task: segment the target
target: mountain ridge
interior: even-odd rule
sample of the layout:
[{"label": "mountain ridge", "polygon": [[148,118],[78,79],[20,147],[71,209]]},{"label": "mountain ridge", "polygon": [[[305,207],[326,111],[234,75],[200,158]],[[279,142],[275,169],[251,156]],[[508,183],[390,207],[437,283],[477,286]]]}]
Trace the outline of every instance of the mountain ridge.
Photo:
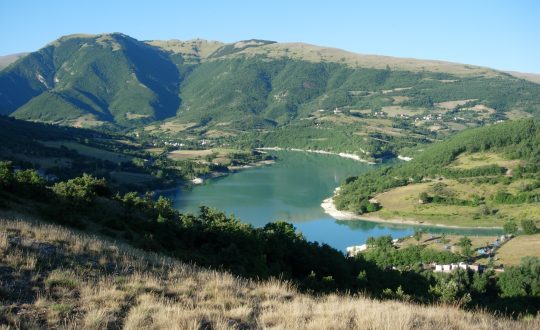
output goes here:
[{"label": "mountain ridge", "polygon": [[[140,41],[121,33],[95,34],[75,34],[62,37],[16,61],[0,72],[0,113],[22,119],[88,127],[107,123],[121,127],[140,127],[165,120],[223,131],[227,134],[280,127],[316,118],[318,110],[371,111],[370,117],[396,106],[406,112],[417,109],[427,114],[434,111],[434,104],[472,100],[490,112],[478,122],[492,122],[513,117],[536,116],[540,114],[540,85],[523,80],[504,72],[486,68],[440,61],[429,61],[360,54],[302,43],[280,43],[272,41],[253,39],[230,43],[201,40]],[[346,123],[355,123],[355,116],[347,116]]]}]

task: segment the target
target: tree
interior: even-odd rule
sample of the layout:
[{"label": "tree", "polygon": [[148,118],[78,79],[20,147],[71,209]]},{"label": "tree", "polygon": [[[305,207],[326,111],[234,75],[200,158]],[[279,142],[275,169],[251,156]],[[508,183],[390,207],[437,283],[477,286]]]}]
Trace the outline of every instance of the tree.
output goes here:
[{"label": "tree", "polygon": [[14,174],[14,178],[16,182],[24,185],[33,185],[40,186],[45,184],[45,183],[44,179],[40,177],[38,173],[35,170],[29,169],[25,170],[23,170],[19,171]]},{"label": "tree", "polygon": [[525,234],[530,235],[535,234],[538,230],[538,229],[534,220],[529,220],[525,219],[521,221],[521,226]]},{"label": "tree", "polygon": [[441,303],[448,304],[464,304],[469,303],[471,299],[470,294],[466,292],[466,284],[459,275],[465,271],[461,270],[457,270],[454,274],[446,274],[437,278],[436,284],[430,287],[430,292],[438,296]]},{"label": "tree", "polygon": [[419,243],[422,237],[423,233],[421,230],[415,230],[414,234],[413,235],[414,239],[417,241],[417,245]]},{"label": "tree", "polygon": [[509,234],[514,235],[517,233],[518,229],[518,227],[514,220],[508,220],[503,226],[503,230],[505,234]]},{"label": "tree", "polygon": [[519,266],[509,267],[499,276],[498,286],[501,288],[501,297],[523,297],[527,296],[540,297],[540,259],[536,257],[524,257]]},{"label": "tree", "polygon": [[164,218],[167,219],[171,219],[175,212],[173,205],[171,200],[160,195],[156,202],[155,200],[154,207],[155,211],[158,213],[158,217]]},{"label": "tree", "polygon": [[464,237],[461,237],[458,243],[458,246],[460,246],[462,250],[462,254],[467,257],[471,257],[472,253],[472,241],[466,236],[462,236]]},{"label": "tree", "polygon": [[13,181],[13,168],[11,163],[9,162],[0,162],[0,187],[6,188],[7,187],[11,186],[11,185]]},{"label": "tree", "polygon": [[443,245],[445,245],[449,243],[449,239],[447,238],[447,234],[445,233],[444,232],[441,236],[440,240]]},{"label": "tree", "polygon": [[419,203],[424,204],[426,204],[430,202],[430,198],[428,194],[425,191],[419,194]]},{"label": "tree", "polygon": [[81,205],[91,203],[96,196],[106,196],[109,192],[105,179],[98,179],[85,173],[81,176],[64,182],[57,183],[52,187],[52,191],[60,198],[65,201],[72,204]]}]

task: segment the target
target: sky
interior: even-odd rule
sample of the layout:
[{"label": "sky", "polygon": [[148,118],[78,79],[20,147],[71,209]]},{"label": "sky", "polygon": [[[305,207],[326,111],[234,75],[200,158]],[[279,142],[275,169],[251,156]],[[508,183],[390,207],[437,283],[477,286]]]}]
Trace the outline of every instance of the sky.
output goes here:
[{"label": "sky", "polygon": [[253,38],[287,42],[304,42],[324,46],[339,48],[358,53],[441,60],[492,67],[496,69],[540,73],[540,0],[426,0],[388,1],[334,0],[330,1],[234,0],[211,1],[207,0],[174,1],[110,0],[75,1],[71,0],[0,0],[0,55],[34,51],[63,35],[78,33],[94,33],[121,32],[140,40],[161,39],[176,39],[185,40],[198,38],[231,42]]}]

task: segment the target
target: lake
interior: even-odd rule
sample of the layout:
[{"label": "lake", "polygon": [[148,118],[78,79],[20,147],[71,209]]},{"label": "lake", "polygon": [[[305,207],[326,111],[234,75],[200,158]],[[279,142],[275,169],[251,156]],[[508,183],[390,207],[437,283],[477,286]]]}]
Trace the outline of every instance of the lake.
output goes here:
[{"label": "lake", "polygon": [[[364,244],[369,236],[391,235],[396,238],[411,235],[414,231],[414,226],[382,224],[366,221],[337,221],[325,213],[320,205],[323,200],[332,195],[333,191],[348,176],[357,175],[373,169],[378,165],[371,165],[337,156],[293,151],[276,151],[271,153],[279,157],[275,165],[246,169],[230,175],[206,181],[204,184],[180,189],[166,196],[173,199],[175,207],[182,212],[197,213],[199,206],[204,205],[218,209],[243,221],[259,227],[276,220],[282,220],[292,223],[308,240],[324,243],[343,251],[347,246]],[[427,227],[422,226],[422,230],[435,233],[460,233],[470,235],[490,235],[499,234],[499,230],[480,230],[468,229],[464,230]]]}]

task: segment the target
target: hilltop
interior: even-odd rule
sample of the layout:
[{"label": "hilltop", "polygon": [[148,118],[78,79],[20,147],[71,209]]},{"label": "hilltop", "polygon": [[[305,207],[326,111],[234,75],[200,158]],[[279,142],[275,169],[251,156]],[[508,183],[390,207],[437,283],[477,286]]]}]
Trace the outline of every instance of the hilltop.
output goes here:
[{"label": "hilltop", "polygon": [[1,70],[17,60],[22,57],[27,55],[27,53],[15,53],[17,54],[13,54],[2,56],[0,56],[0,70]]},{"label": "hilltop", "polygon": [[404,302],[375,300],[361,296],[346,296],[333,294],[317,297],[301,293],[291,284],[275,280],[253,281],[243,279],[224,272],[207,270],[155,254],[142,251],[125,244],[44,223],[39,220],[12,213],[2,213],[0,223],[0,258],[3,265],[0,279],[3,284],[0,294],[3,304],[0,310],[0,323],[13,327],[34,328],[66,327],[99,329],[112,328],[136,329],[149,327],[164,328],[232,328],[238,329],[259,328],[315,329],[322,328],[362,328],[379,329],[402,328],[429,329],[435,327],[461,329],[529,329],[539,327],[538,319],[531,321],[514,321],[481,312],[468,312],[449,305],[433,306],[421,306]]},{"label": "hilltop", "polygon": [[282,43],[253,39],[228,44],[197,39],[188,41],[140,41],[120,33],[96,35],[72,35],[63,37],[19,59],[0,72],[0,113],[22,119],[82,127],[110,127],[129,130],[141,136],[167,137],[185,140],[205,140],[212,145],[230,145],[304,148],[353,153],[371,160],[450,135],[458,131],[503,120],[540,116],[540,85],[504,72],[481,67],[437,61],[420,60],[356,54],[345,51],[300,43]]}]

